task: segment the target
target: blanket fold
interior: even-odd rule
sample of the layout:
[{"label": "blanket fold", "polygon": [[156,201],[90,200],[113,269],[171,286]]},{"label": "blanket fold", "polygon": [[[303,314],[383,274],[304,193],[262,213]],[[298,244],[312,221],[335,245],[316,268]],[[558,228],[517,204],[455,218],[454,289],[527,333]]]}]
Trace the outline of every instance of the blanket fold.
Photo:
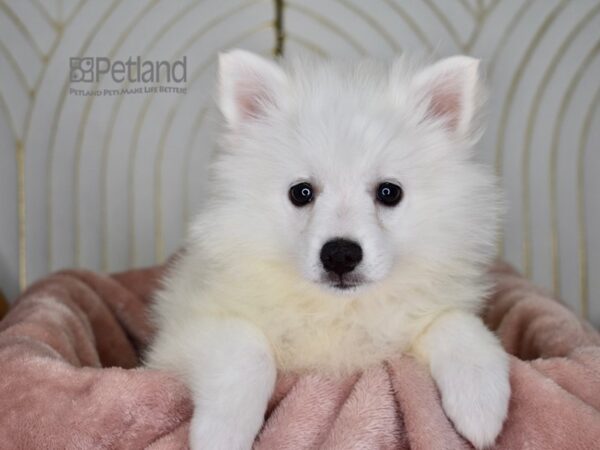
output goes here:
[{"label": "blanket fold", "polygon": [[[146,318],[147,305],[160,280],[162,267],[124,272],[110,276],[83,271],[65,271],[49,276],[27,289],[0,324],[0,448],[89,449],[177,449],[186,448],[189,422],[193,409],[187,389],[171,374],[140,368],[139,357],[154,332]],[[497,449],[596,449],[600,440],[600,335],[589,325],[577,319],[573,313],[502,263],[490,270],[497,286],[483,316],[487,326],[496,331],[511,357],[511,384],[513,392],[507,421],[496,445]],[[342,380],[313,374],[299,377],[281,373],[266,415],[265,424],[255,443],[255,449],[469,449],[471,445],[457,434],[441,408],[440,397],[427,369],[407,355]]]}]

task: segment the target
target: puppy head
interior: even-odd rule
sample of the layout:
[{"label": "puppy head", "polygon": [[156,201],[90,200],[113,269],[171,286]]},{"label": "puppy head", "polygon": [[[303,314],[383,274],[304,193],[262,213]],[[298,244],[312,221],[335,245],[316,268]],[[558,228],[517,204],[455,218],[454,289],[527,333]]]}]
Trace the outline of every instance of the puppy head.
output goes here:
[{"label": "puppy head", "polygon": [[220,154],[215,161],[213,191],[215,205],[223,214],[222,230],[239,251],[289,267],[297,276],[336,294],[355,293],[393,277],[399,280],[412,266],[448,268],[460,261],[485,262],[493,252],[498,200],[494,179],[473,160],[471,149],[480,134],[475,121],[481,100],[477,60],[459,55],[417,70],[400,61],[388,66],[367,62],[351,66],[321,61],[297,60],[284,67],[253,54],[237,50],[219,56],[219,103],[226,125]]}]

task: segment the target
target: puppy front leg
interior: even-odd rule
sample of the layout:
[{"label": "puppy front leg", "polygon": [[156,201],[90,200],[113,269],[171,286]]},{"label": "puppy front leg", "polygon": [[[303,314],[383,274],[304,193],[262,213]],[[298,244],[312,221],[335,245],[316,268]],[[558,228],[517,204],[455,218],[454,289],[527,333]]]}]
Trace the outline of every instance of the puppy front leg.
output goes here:
[{"label": "puppy front leg", "polygon": [[508,358],[497,339],[484,325],[478,317],[462,312],[451,312],[443,315],[434,322],[417,341],[415,346],[416,354],[426,360],[441,395],[443,408],[459,433],[480,449],[492,445],[500,432],[507,414],[510,391]]},{"label": "puppy front leg", "polygon": [[195,407],[190,430],[190,449],[233,450],[247,450],[251,448],[256,436],[262,425],[267,404],[273,391],[276,377],[276,366],[269,343],[261,331],[246,321],[235,319],[204,320],[196,325],[200,331],[192,345],[192,350],[189,354],[188,379],[192,393]]}]

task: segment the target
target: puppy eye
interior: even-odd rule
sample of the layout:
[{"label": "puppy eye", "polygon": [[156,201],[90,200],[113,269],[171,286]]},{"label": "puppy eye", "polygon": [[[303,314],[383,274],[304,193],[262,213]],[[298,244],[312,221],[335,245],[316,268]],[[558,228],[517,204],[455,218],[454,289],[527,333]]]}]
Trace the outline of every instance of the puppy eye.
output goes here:
[{"label": "puppy eye", "polygon": [[297,184],[291,187],[289,191],[289,199],[295,206],[300,207],[305,206],[313,200],[313,188],[311,184],[306,182]]},{"label": "puppy eye", "polygon": [[402,200],[403,196],[403,191],[401,187],[395,184],[388,182],[383,182],[377,187],[376,194],[376,199],[382,204],[390,207],[395,206]]}]

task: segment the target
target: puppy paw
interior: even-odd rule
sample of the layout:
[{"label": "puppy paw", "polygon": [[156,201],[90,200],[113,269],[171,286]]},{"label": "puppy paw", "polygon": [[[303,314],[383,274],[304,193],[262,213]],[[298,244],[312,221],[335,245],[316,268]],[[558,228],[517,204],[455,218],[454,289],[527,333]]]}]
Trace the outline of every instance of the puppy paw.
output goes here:
[{"label": "puppy paw", "polygon": [[194,414],[191,422],[189,438],[191,450],[251,450],[255,439],[255,433],[246,431],[248,427],[239,427],[224,420],[220,420],[215,417],[210,417],[200,414]]},{"label": "puppy paw", "polygon": [[458,360],[453,362],[448,362],[437,371],[436,381],[441,394],[443,407],[447,415],[459,433],[468,440],[479,450],[493,445],[502,428],[507,415],[510,393],[510,387],[508,373],[508,366],[506,358],[503,354],[493,361],[473,363]]},{"label": "puppy paw", "polygon": [[479,318],[466,312],[454,311],[440,316],[418,340],[415,347],[416,354],[428,362],[431,373],[440,391],[443,407],[447,416],[453,423],[457,431],[477,448],[482,449],[493,445],[501,430],[508,411],[510,392],[508,356],[495,336],[487,329]]}]

